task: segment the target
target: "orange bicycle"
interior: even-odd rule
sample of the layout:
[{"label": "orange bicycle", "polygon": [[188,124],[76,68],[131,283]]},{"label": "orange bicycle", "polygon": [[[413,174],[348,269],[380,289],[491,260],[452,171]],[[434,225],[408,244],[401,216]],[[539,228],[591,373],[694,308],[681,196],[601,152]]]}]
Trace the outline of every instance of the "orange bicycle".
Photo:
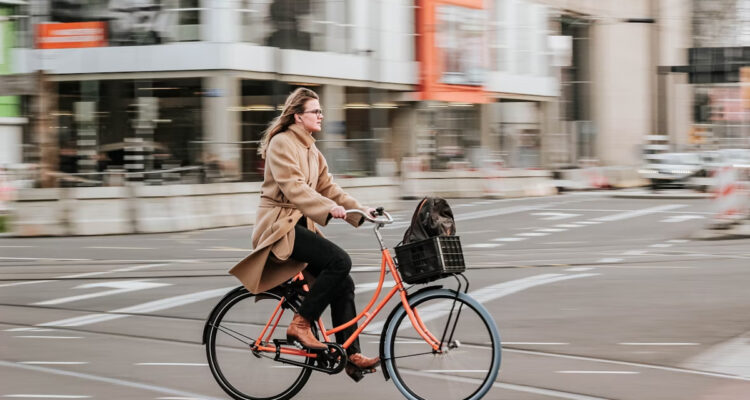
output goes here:
[{"label": "orange bicycle", "polygon": [[[430,399],[480,399],[492,388],[499,371],[501,359],[501,345],[499,332],[491,315],[480,303],[468,295],[468,279],[461,273],[451,273],[458,285],[457,289],[447,289],[438,284],[417,289],[400,273],[379,231],[384,226],[394,222],[393,218],[381,208],[375,218],[359,210],[347,210],[347,213],[359,213],[375,225],[374,232],[380,246],[382,258],[378,285],[369,303],[351,322],[327,330],[320,319],[312,332],[328,346],[328,350],[315,352],[286,342],[285,329],[308,289],[302,274],[272,290],[255,295],[240,286],[226,295],[213,309],[205,325],[203,339],[211,372],[223,390],[233,398],[241,400],[289,400],[302,389],[314,370],[335,375],[346,367],[346,350],[397,293],[401,300],[382,325],[379,344],[382,370],[386,380],[391,379],[403,395],[409,400]],[[362,323],[347,341],[340,345],[329,341],[330,336],[363,319]],[[388,272],[392,275],[394,285],[376,306]],[[423,283],[447,276],[443,275],[420,277],[415,283]]]}]

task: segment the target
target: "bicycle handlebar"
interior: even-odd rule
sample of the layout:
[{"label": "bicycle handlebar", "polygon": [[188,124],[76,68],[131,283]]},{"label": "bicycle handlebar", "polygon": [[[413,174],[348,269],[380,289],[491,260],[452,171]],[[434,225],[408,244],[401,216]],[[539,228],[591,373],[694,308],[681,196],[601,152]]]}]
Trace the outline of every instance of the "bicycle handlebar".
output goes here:
[{"label": "bicycle handlebar", "polygon": [[[382,215],[376,218],[373,217],[367,213],[361,210],[357,209],[344,210],[346,214],[352,214],[350,213],[358,214],[364,217],[367,221],[378,224],[390,224],[394,222],[394,220],[389,213],[382,210]],[[380,211],[382,208],[377,210]],[[385,217],[386,219],[380,218]]]}]

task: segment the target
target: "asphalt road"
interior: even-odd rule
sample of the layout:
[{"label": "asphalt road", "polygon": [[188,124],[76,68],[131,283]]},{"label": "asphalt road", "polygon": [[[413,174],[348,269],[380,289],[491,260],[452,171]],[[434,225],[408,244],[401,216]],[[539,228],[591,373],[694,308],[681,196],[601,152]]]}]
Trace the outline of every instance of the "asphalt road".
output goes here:
[{"label": "asphalt road", "polygon": [[[528,199],[451,201],[469,267],[470,290],[494,316],[504,341],[502,372],[486,399],[620,399],[729,400],[750,398],[750,244],[748,240],[692,242],[689,235],[707,225],[713,211],[709,199],[616,199],[603,192]],[[226,271],[249,252],[251,226],[169,234],[22,239],[0,238],[0,398],[196,399],[227,399],[209,372],[200,338],[205,318],[221,296],[239,283]],[[369,302],[380,259],[371,229],[335,222],[323,231],[352,254],[359,307]],[[403,398],[392,383],[375,373],[357,384],[345,377],[315,374],[297,399]],[[409,201],[395,214],[402,221],[383,231],[388,245],[398,243],[417,201]],[[367,334],[363,340],[366,354],[377,354],[378,334]],[[425,380],[451,378],[426,375]]]}]

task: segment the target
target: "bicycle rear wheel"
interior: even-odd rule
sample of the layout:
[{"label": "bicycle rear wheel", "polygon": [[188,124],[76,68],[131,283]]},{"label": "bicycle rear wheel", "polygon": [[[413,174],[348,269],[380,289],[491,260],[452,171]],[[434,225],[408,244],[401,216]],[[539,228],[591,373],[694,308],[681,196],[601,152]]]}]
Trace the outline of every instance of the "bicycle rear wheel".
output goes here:
[{"label": "bicycle rear wheel", "polygon": [[418,313],[428,330],[439,340],[445,338],[440,353],[434,351],[413,328],[404,308],[400,306],[383,333],[385,367],[402,395],[411,400],[454,400],[458,399],[475,400],[480,399],[491,389],[498,374],[501,358],[501,346],[499,333],[492,317],[482,305],[468,295],[445,289],[436,289],[420,293],[410,299],[410,306]]},{"label": "bicycle rear wheel", "polygon": [[[279,304],[281,296],[267,292],[255,295],[243,289],[237,292],[217,305],[208,322],[209,326],[206,342],[207,357],[212,374],[224,391],[235,399],[242,400],[287,400],[300,391],[307,381],[312,371],[307,368],[283,363],[273,360],[274,353],[259,352],[255,353],[249,348],[256,341]],[[278,310],[283,313],[270,339],[285,339],[286,328],[291,320],[295,311],[292,307]],[[304,357],[284,355],[285,358],[312,365],[315,360]],[[273,346],[273,342],[269,341],[265,345]],[[264,336],[264,340],[269,334],[268,330]],[[318,334],[313,326],[313,333]]]}]

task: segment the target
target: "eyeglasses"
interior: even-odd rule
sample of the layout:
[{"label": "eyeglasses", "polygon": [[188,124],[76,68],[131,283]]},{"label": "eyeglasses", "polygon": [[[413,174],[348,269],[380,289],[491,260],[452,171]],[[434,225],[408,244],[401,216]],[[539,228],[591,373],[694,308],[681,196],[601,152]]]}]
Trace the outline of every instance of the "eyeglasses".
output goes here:
[{"label": "eyeglasses", "polygon": [[321,117],[319,116],[323,115],[323,110],[319,109],[313,109],[315,110],[310,110],[302,112],[303,114],[306,113],[312,113],[316,114],[317,117]]}]

